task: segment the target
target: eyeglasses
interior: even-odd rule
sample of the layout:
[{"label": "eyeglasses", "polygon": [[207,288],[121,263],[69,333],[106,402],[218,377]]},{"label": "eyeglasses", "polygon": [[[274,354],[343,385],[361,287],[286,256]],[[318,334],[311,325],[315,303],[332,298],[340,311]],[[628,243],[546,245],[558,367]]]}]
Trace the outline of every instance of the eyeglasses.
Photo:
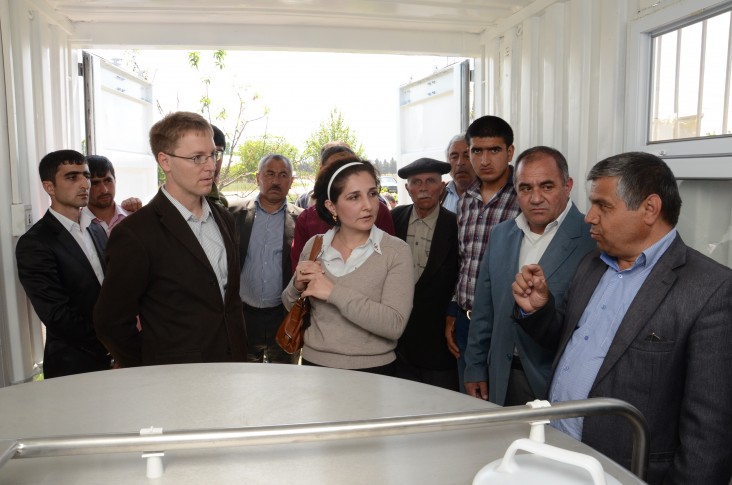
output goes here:
[{"label": "eyeglasses", "polygon": [[218,151],[218,150],[208,155],[197,155],[190,157],[186,157],[180,156],[170,153],[164,152],[166,155],[191,161],[196,165],[202,165],[206,163],[210,159],[216,163],[217,162],[223,159],[223,151]]}]

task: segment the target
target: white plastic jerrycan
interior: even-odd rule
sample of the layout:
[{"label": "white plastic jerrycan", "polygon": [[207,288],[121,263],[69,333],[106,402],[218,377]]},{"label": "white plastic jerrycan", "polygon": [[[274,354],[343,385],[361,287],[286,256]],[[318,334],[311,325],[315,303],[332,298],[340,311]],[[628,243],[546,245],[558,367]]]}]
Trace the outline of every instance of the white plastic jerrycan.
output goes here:
[{"label": "white plastic jerrycan", "polygon": [[[619,481],[606,473],[597,459],[588,455],[559,448],[545,443],[544,427],[549,421],[531,422],[530,438],[522,438],[514,441],[507,450],[503,458],[486,465],[476,474],[472,485],[528,485],[532,484],[551,485],[620,485]],[[526,404],[534,408],[550,406],[550,402],[537,400]],[[526,451],[530,454],[515,455],[518,450]]]}]

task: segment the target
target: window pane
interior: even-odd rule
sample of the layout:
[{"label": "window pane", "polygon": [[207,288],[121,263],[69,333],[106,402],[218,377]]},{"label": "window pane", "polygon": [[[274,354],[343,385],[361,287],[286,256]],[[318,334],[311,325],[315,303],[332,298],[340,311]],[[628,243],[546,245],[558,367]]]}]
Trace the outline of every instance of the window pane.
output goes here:
[{"label": "window pane", "polygon": [[653,88],[649,138],[649,142],[716,136],[729,134],[732,127],[724,115],[725,109],[730,110],[730,91],[729,87],[730,67],[728,60],[731,15],[728,11],[708,19],[699,21],[653,38]]},{"label": "window pane", "polygon": [[701,122],[700,136],[713,136],[727,133],[723,129],[725,103],[724,105],[727,70],[726,60],[728,56],[730,21],[730,12],[708,19],[707,26],[704,73],[703,82],[703,92],[702,109],[703,115]]}]

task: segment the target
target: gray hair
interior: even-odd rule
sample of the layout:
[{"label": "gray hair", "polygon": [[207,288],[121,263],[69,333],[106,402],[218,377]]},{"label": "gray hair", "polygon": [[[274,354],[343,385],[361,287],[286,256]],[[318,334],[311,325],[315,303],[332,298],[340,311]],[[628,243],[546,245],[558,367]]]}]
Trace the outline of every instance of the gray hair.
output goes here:
[{"label": "gray hair", "polygon": [[291,162],[286,156],[279,154],[268,154],[260,159],[258,166],[258,172],[261,172],[265,164],[274,159],[278,159],[282,161],[287,167],[291,175],[293,172],[293,167]]},{"label": "gray hair", "polygon": [[612,177],[618,177],[616,188],[617,195],[626,205],[629,210],[637,210],[645,199],[652,194],[658,195],[661,200],[661,217],[673,227],[677,224],[682,203],[675,177],[666,163],[657,156],[642,152],[627,152],[607,158],[597,163],[590,171],[587,177],[587,181],[594,181],[601,178]]},{"label": "gray hair", "polygon": [[454,136],[453,136],[449,142],[446,149],[446,160],[449,160],[449,155],[451,146],[456,142],[459,141],[463,141],[467,143],[466,139],[464,134],[458,134]]}]

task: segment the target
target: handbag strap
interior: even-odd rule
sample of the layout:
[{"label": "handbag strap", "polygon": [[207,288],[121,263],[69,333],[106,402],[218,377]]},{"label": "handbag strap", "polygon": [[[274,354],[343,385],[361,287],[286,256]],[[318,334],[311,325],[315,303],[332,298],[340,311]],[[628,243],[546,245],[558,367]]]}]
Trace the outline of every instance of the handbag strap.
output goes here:
[{"label": "handbag strap", "polygon": [[310,252],[309,259],[311,261],[315,261],[322,247],[323,237],[322,235],[317,235]]}]

